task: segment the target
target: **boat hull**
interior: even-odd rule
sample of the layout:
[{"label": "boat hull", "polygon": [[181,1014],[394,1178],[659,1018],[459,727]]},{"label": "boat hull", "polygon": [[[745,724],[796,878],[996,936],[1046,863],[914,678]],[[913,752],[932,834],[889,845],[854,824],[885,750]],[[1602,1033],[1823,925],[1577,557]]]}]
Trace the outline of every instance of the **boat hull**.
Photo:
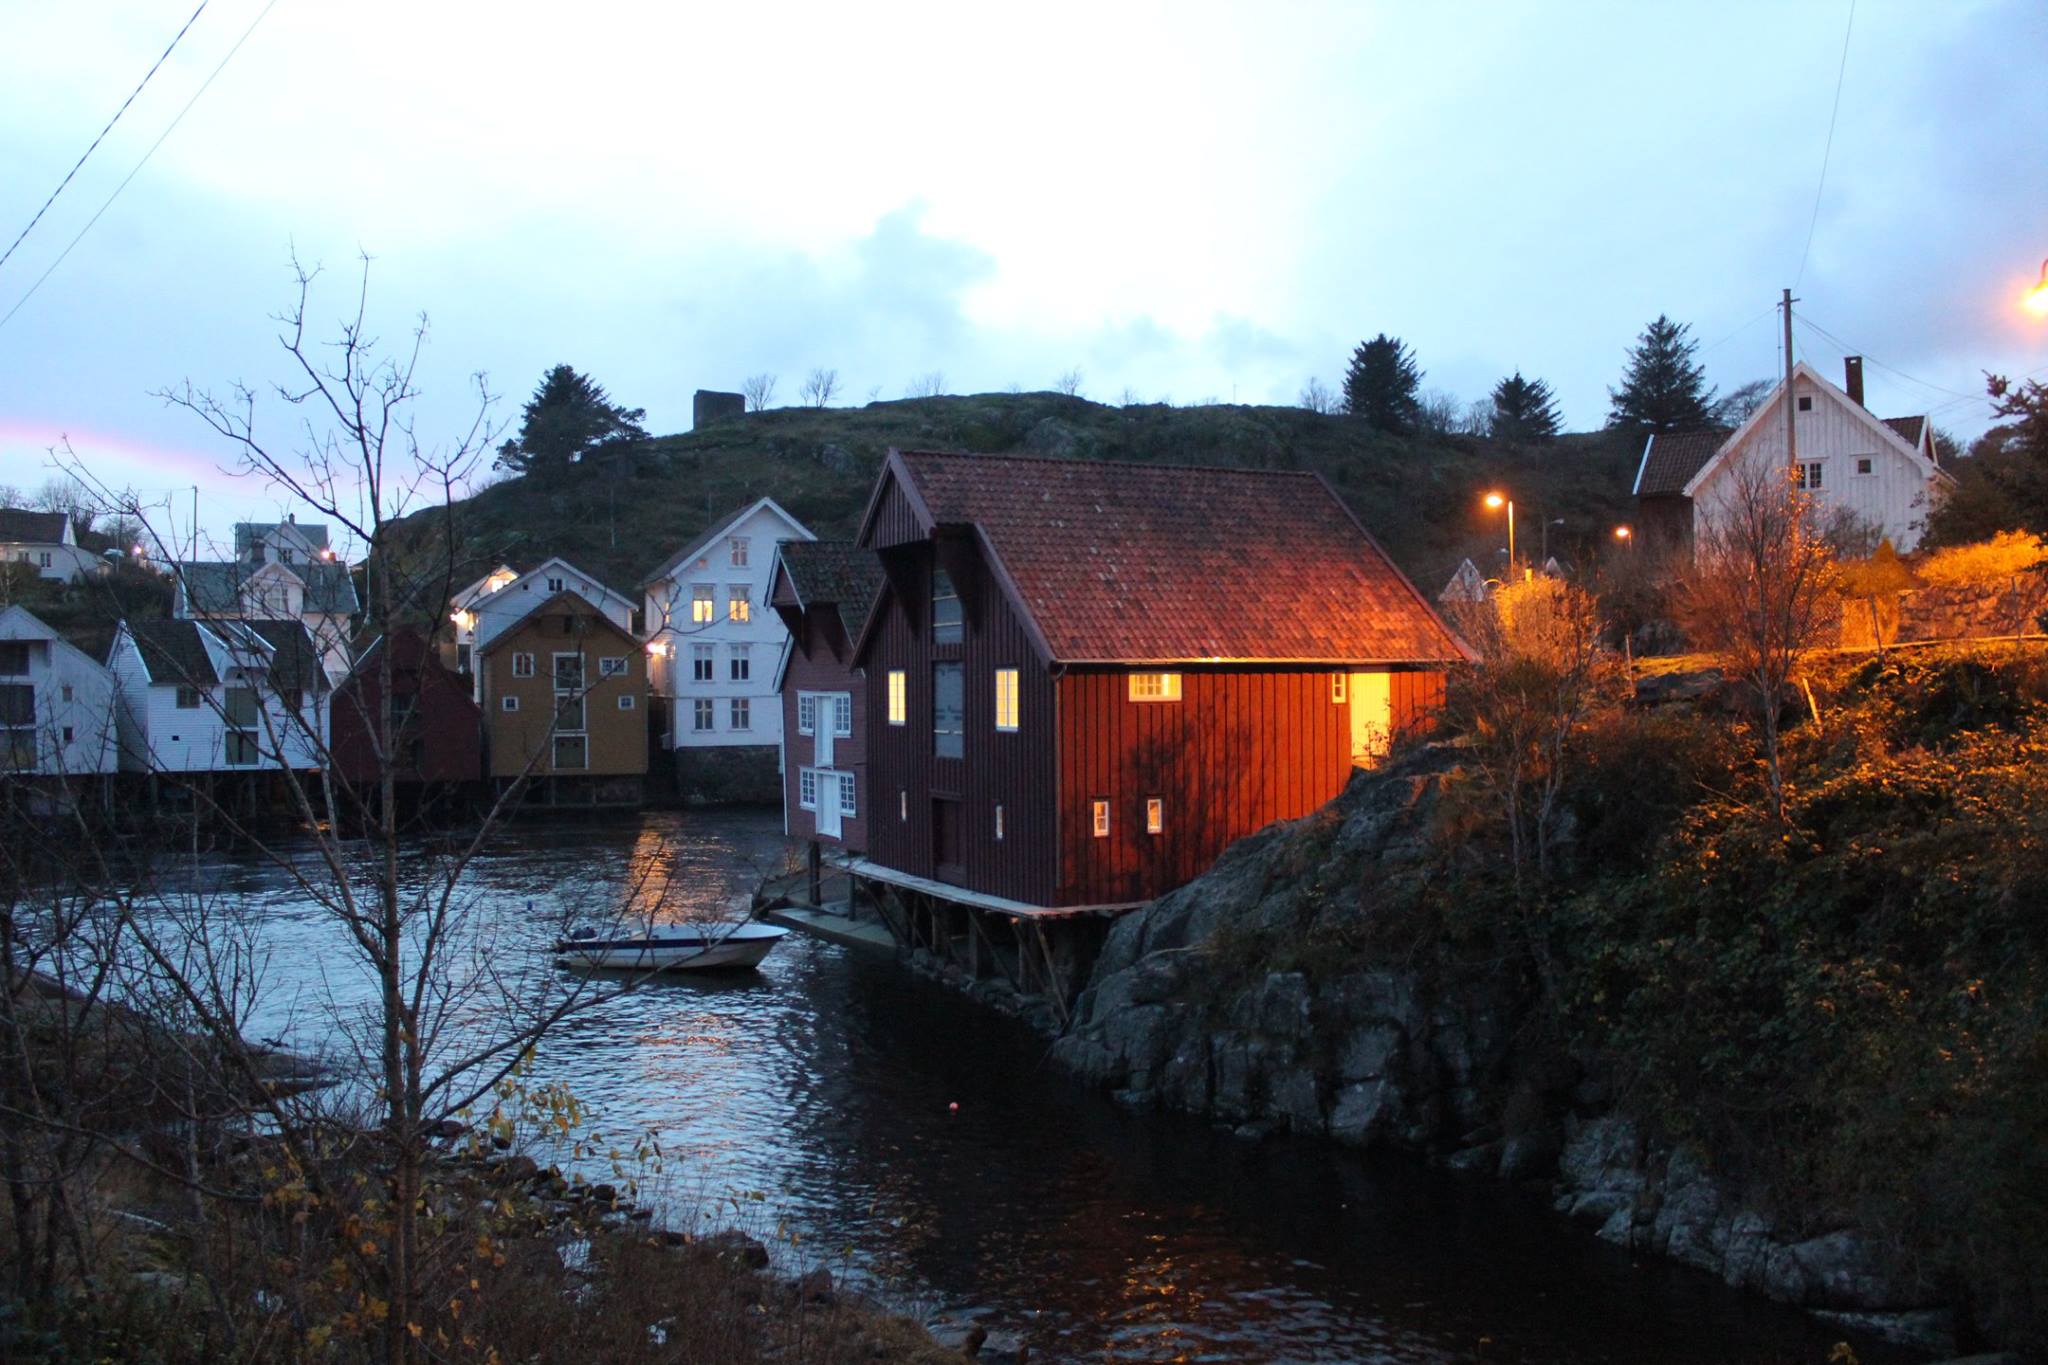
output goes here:
[{"label": "boat hull", "polygon": [[748,924],[720,932],[658,935],[611,939],[563,940],[555,945],[556,960],[563,965],[603,970],[638,971],[735,970],[757,967],[788,931],[776,926]]}]

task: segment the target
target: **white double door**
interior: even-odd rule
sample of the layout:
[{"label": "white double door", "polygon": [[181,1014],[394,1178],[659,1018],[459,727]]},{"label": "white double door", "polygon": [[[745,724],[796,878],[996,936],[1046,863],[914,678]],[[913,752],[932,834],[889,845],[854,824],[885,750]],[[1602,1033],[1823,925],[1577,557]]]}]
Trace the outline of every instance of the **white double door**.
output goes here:
[{"label": "white double door", "polygon": [[847,707],[847,720],[851,720],[851,705],[849,696],[827,694],[818,699],[815,724],[814,761],[816,768],[816,826],[820,836],[841,837],[843,828],[840,782],[852,780],[850,775],[830,771],[835,755],[835,737],[840,706]]}]

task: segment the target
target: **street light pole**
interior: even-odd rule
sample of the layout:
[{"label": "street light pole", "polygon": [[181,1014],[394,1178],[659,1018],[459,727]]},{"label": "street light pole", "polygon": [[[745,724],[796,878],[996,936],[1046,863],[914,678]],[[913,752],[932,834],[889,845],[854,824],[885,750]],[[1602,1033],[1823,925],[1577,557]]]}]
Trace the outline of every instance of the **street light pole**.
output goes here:
[{"label": "street light pole", "polygon": [[1483,501],[1487,508],[1505,508],[1508,538],[1509,568],[1507,581],[1512,582],[1515,578],[1516,564],[1514,518],[1514,504],[1512,499],[1499,492],[1485,494]]}]

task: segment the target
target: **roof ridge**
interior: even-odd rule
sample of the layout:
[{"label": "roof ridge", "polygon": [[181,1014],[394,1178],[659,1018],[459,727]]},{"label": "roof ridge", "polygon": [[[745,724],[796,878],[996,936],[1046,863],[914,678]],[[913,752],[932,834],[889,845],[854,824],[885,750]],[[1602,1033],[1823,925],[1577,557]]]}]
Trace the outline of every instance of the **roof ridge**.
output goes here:
[{"label": "roof ridge", "polygon": [[1047,455],[1028,452],[988,452],[899,447],[896,452],[906,458],[930,456],[964,460],[999,461],[1007,463],[1039,463],[1082,468],[1105,467],[1214,472],[1271,477],[1315,478],[1315,471],[1294,469],[1272,469],[1230,464],[1209,464],[1187,461],[1127,459],[1094,459],[1083,457]]}]

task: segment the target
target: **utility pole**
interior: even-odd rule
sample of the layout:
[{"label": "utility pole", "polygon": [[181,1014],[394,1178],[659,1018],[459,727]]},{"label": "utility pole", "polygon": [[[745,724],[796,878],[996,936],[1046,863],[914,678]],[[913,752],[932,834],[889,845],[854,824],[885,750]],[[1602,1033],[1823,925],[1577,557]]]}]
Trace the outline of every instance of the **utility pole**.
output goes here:
[{"label": "utility pole", "polygon": [[1790,288],[1782,290],[1785,411],[1785,425],[1787,444],[1787,468],[1793,472],[1796,487],[1798,465],[1796,443],[1796,405],[1794,391],[1794,368],[1792,322],[1792,305],[1794,301]]}]

